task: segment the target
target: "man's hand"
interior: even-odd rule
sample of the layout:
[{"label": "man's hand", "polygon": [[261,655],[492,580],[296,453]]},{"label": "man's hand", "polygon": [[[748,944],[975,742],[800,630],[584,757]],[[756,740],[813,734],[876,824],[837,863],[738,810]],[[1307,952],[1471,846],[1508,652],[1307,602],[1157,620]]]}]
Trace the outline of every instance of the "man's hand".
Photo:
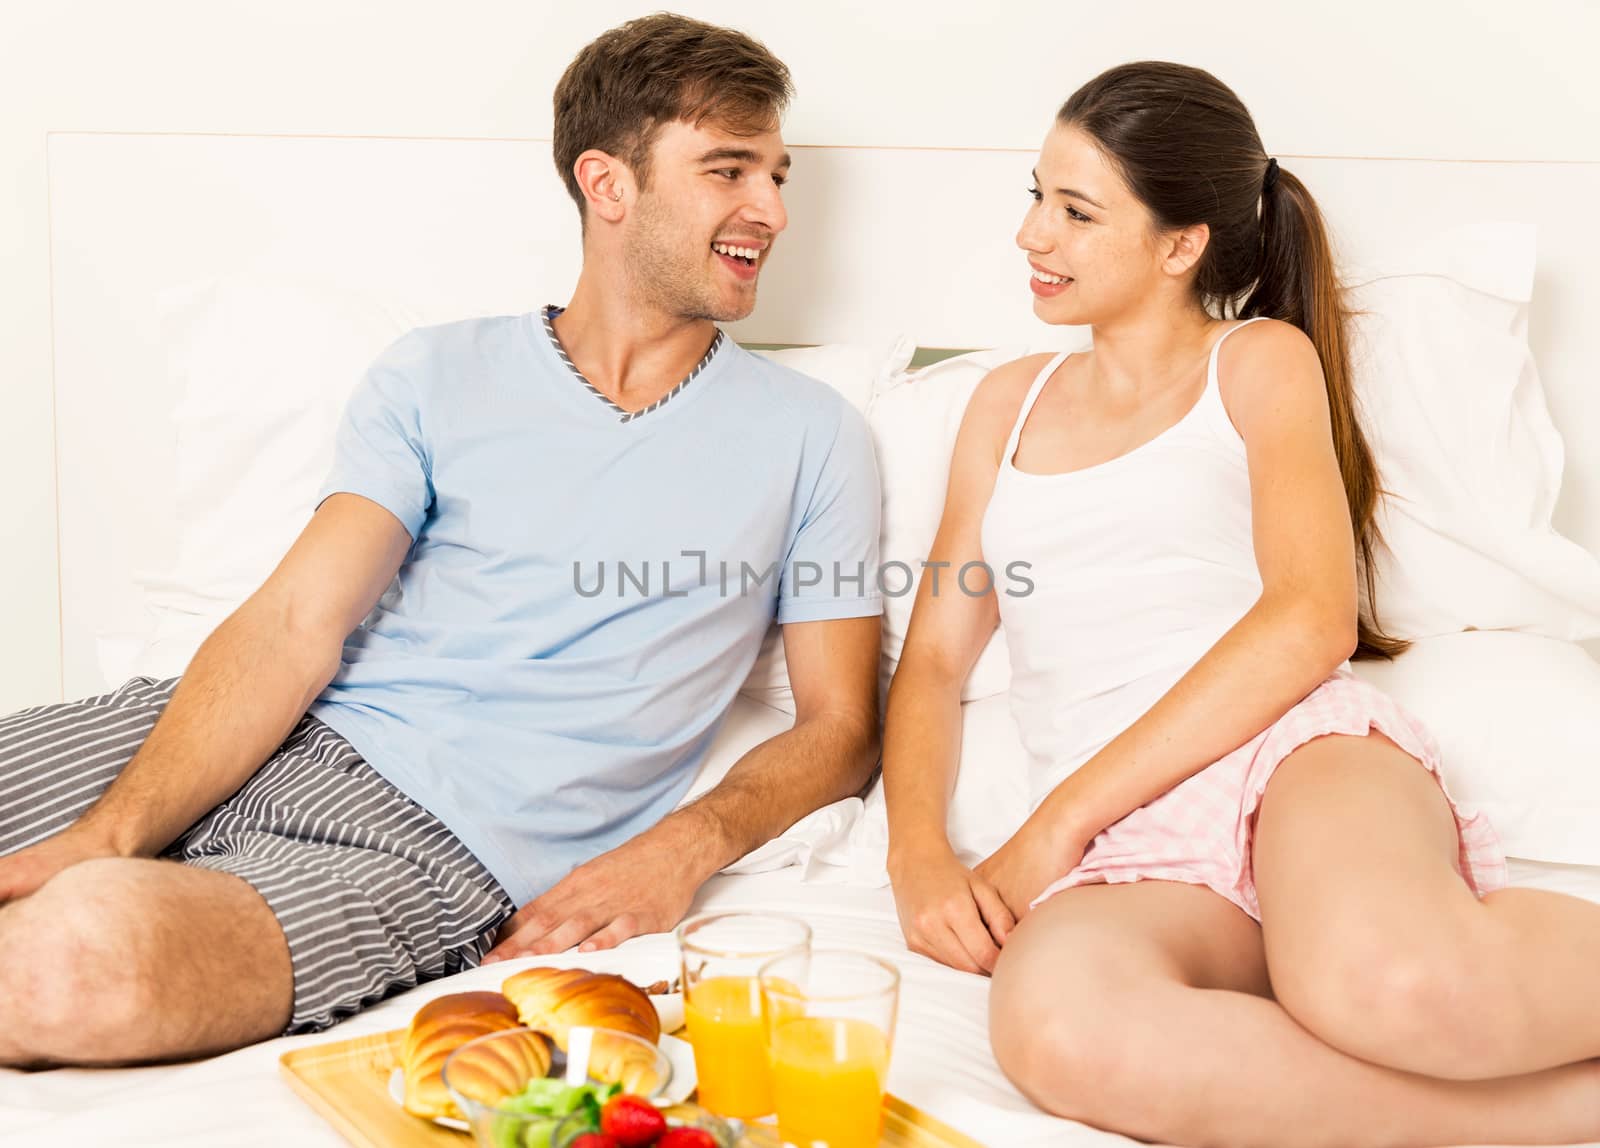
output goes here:
[{"label": "man's hand", "polygon": [[908,948],[961,971],[991,974],[1000,949],[1015,922],[1002,897],[990,882],[969,870],[952,851],[946,848],[931,856],[921,856],[895,869],[892,885],[897,911]]},{"label": "man's hand", "polygon": [[1040,824],[1031,820],[1024,823],[1004,845],[975,868],[975,875],[993,885],[1018,921],[1028,912],[1032,900],[1048,886],[1080,864],[1087,845],[1074,837],[1052,833]]},{"label": "man's hand", "polygon": [[0,859],[0,904],[21,899],[30,895],[59,873],[82,861],[120,855],[110,845],[73,826],[64,831]]},{"label": "man's hand", "polygon": [[584,952],[612,947],[633,936],[667,931],[680,923],[706,876],[692,859],[696,852],[677,841],[663,824],[578,867],[542,895],[521,908],[501,929],[495,947],[484,957],[483,964],[519,957],[560,953],[577,946]]}]

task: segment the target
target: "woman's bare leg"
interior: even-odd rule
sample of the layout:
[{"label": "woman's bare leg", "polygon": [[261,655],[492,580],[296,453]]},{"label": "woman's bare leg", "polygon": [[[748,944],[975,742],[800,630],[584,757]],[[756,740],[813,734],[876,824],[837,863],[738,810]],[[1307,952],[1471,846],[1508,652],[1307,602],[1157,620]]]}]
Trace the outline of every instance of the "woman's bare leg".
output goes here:
[{"label": "woman's bare leg", "polygon": [[1266,791],[1256,824],[1254,865],[1268,962],[1276,995],[1288,1012],[1324,1041],[1363,1059],[1432,1076],[1462,1080],[1500,1078],[1600,1056],[1600,904],[1541,890],[1508,889],[1477,899],[1456,870],[1460,839],[1439,785],[1417,761],[1376,732],[1369,737],[1329,736],[1313,740],[1282,761]]},{"label": "woman's bare leg", "polygon": [[1600,1068],[1581,1064],[1505,1080],[1465,1082],[1432,1079],[1370,1064],[1335,1050],[1302,1028],[1271,998],[1260,929],[1246,914],[1207,888],[1147,880],[1136,884],[1083,886],[1059,893],[1025,918],[1002,950],[991,993],[991,1034],[999,1064],[1023,1092],[1048,1111],[1130,1136],[1176,1144],[1276,1148],[1364,1148],[1495,1143],[1573,1143],[1600,1137]]}]

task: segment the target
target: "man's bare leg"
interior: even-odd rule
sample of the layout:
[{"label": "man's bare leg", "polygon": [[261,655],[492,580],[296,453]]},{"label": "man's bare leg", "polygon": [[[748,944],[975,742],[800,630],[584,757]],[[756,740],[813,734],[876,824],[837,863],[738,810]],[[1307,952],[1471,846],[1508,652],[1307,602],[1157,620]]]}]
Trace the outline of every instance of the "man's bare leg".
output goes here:
[{"label": "man's bare leg", "polygon": [[222,1052],[281,1034],[292,1014],[293,984],[288,946],[281,928],[262,897],[245,881],[230,874],[160,860],[99,859],[71,865],[25,899],[0,907],[0,1038],[0,1064],[18,1066],[53,1064],[116,1064],[176,1059]]}]

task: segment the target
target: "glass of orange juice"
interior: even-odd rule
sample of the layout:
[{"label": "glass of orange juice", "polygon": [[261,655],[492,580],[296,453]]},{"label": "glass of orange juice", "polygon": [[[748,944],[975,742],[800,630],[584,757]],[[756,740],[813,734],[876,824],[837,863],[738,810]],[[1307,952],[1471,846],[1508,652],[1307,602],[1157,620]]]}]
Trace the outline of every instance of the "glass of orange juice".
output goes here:
[{"label": "glass of orange juice", "polygon": [[716,1114],[747,1119],[770,1115],[774,1110],[772,1080],[768,1062],[758,970],[768,961],[810,951],[811,929],[802,921],[781,915],[761,913],[711,913],[694,917],[681,924],[676,932],[681,954],[686,1023],[695,1058],[699,1103]]},{"label": "glass of orange juice", "polygon": [[887,1075],[896,1021],[900,975],[893,965],[862,953],[839,950],[808,950],[774,959],[763,966],[760,975],[779,1134],[785,1144],[813,1148],[877,1148],[881,1134]]}]

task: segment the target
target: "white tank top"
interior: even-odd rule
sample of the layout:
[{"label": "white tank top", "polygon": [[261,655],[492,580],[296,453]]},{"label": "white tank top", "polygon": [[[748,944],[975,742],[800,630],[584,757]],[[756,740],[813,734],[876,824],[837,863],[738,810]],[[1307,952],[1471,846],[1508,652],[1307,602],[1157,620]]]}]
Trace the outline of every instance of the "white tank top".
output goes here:
[{"label": "white tank top", "polygon": [[1056,355],[1035,378],[1011,432],[981,527],[981,549],[992,571],[1012,668],[1011,707],[1029,757],[1033,804],[1158,701],[1258,600],[1262,587],[1253,547],[1250,491],[1245,448],[1220,399],[1216,365],[1222,341],[1253,318],[1224,332],[1211,349],[1204,392],[1183,418],[1153,439],[1112,460],[1074,471],[1046,475],[1020,471],[1012,464],[1023,426],[1044,386],[1069,355]]}]

